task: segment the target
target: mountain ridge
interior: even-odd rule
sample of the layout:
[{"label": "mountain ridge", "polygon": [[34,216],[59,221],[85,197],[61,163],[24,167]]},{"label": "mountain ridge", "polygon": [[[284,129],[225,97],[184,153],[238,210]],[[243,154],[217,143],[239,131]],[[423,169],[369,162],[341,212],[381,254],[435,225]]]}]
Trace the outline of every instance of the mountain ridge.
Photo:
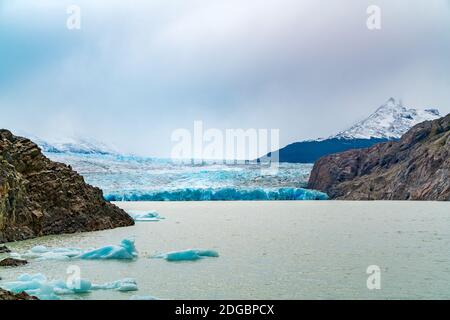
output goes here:
[{"label": "mountain ridge", "polygon": [[315,162],[308,184],[308,188],[326,192],[332,199],[347,200],[433,200],[446,201],[450,200],[450,113],[446,116],[432,121],[426,121],[416,125],[403,135],[400,140],[381,143],[365,149],[350,150],[340,153],[324,156]]},{"label": "mountain ridge", "polygon": [[[313,163],[320,158],[327,155],[348,150],[365,148],[370,147],[376,144],[393,140],[398,140],[405,132],[418,123],[439,118],[439,111],[436,109],[428,109],[422,110],[404,107],[402,102],[397,102],[394,98],[390,98],[382,105],[366,118],[356,123],[348,129],[340,132],[327,138],[321,138],[314,140],[301,141],[292,143],[278,150],[278,161],[292,163]],[[273,151],[260,159],[260,161],[267,161],[271,156]]]}]

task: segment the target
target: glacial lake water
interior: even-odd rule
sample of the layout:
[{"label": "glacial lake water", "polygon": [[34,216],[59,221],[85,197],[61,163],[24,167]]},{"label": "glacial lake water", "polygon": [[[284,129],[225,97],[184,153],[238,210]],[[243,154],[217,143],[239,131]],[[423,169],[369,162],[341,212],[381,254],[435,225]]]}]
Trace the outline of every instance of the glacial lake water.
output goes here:
[{"label": "glacial lake water", "polygon": [[[89,248],[119,243],[123,238],[134,237],[139,254],[137,261],[87,261],[75,259],[67,261],[31,261],[28,265],[16,268],[0,268],[0,284],[13,280],[22,273],[42,273],[50,279],[66,279],[68,266],[75,265],[80,268],[82,277],[96,283],[103,283],[125,278],[135,278],[139,288],[138,292],[97,291],[86,294],[63,296],[62,299],[128,299],[133,295],[149,295],[162,299],[450,299],[450,204],[443,202],[355,202],[335,201],[241,202],[122,202],[117,204],[127,210],[155,210],[167,219],[156,222],[141,222],[132,227],[80,234],[53,236],[7,244],[14,252],[23,252],[36,245]],[[159,253],[189,248],[217,249],[221,257],[187,262],[171,262],[147,258]],[[380,267],[380,290],[367,289],[367,268],[372,265]]]}]

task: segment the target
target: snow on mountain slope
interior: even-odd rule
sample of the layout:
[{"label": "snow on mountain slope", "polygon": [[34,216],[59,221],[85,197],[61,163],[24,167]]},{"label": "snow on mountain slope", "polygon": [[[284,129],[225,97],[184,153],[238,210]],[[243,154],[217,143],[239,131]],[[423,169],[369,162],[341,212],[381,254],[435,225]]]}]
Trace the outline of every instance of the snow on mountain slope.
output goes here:
[{"label": "snow on mountain slope", "polygon": [[16,131],[15,134],[25,137],[33,141],[41,148],[44,153],[62,153],[85,154],[118,154],[118,151],[114,148],[102,142],[100,142],[94,139],[90,139],[75,137],[60,138],[52,140],[46,140],[34,135],[27,132],[20,131]]},{"label": "snow on mountain slope", "polygon": [[79,138],[68,138],[66,139],[53,141],[51,142],[44,142],[41,146],[44,152],[70,153],[91,154],[117,154],[117,151],[113,148],[109,146],[104,143],[91,139]]},{"label": "snow on mountain slope", "polygon": [[345,139],[368,139],[373,138],[398,139],[412,127],[417,124],[424,121],[438,119],[440,116],[438,109],[432,109],[420,110],[411,108],[411,109],[404,107],[401,102],[397,102],[394,98],[390,98],[387,102],[376,110],[376,111],[363,121],[357,123],[347,130],[330,137],[330,139],[334,138]]}]

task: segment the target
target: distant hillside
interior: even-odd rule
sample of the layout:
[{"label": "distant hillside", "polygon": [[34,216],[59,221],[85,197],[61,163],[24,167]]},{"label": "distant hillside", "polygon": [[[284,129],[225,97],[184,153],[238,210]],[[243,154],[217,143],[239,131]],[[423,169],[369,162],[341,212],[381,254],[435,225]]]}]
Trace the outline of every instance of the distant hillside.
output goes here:
[{"label": "distant hillside", "polygon": [[335,138],[319,141],[308,141],[293,143],[279,150],[279,162],[300,163],[313,163],[318,159],[326,155],[340,152],[352,149],[366,148],[372,146],[377,143],[389,141],[386,139],[379,139],[375,138],[371,139],[342,139]]}]

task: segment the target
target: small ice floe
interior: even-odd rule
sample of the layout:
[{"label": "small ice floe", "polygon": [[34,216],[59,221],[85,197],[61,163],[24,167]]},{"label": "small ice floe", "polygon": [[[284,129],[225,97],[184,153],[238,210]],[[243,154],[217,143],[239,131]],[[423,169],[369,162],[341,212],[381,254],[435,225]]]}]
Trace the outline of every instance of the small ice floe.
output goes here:
[{"label": "small ice floe", "polygon": [[0,287],[15,293],[25,292],[42,300],[59,300],[60,296],[67,295],[85,294],[97,290],[113,290],[123,292],[134,291],[138,290],[137,284],[135,280],[130,278],[115,281],[103,284],[93,284],[89,281],[84,279],[80,279],[69,285],[64,281],[60,280],[48,281],[44,275],[40,274],[31,275],[27,274],[23,274],[18,277],[16,281],[3,283]]},{"label": "small ice floe", "polygon": [[50,248],[40,245],[32,248],[23,254],[13,253],[9,256],[19,259],[52,260],[65,260],[81,258],[82,259],[111,259],[130,260],[135,259],[138,255],[134,244],[134,240],[126,239],[123,239],[119,245],[110,245],[95,249],[84,250],[79,248]]},{"label": "small ice floe", "polygon": [[157,222],[165,218],[161,216],[155,211],[143,212],[145,211],[128,211],[129,215],[137,222]]},{"label": "small ice floe", "polygon": [[120,245],[111,245],[85,252],[79,256],[82,259],[96,260],[97,259],[112,259],[127,260],[131,260],[137,258],[138,254],[135,247],[134,240],[124,239]]},{"label": "small ice floe", "polygon": [[115,290],[123,292],[133,291],[137,291],[138,289],[137,284],[135,280],[131,278],[128,278],[120,280],[111,282],[100,285],[94,285],[92,286],[92,290]]},{"label": "small ice floe", "polygon": [[171,262],[176,261],[193,261],[201,259],[205,257],[219,257],[219,255],[217,251],[212,250],[192,249],[188,249],[188,250],[168,252],[160,255],[154,256],[154,258],[161,258]]},{"label": "small ice floe", "polygon": [[27,252],[20,257],[28,259],[47,260],[67,260],[79,256],[82,252],[82,250],[78,248],[48,248],[45,246],[40,245],[32,248]]},{"label": "small ice floe", "polygon": [[138,295],[134,295],[132,296],[131,296],[129,300],[158,300],[158,299],[152,296],[144,295],[142,296]]}]

